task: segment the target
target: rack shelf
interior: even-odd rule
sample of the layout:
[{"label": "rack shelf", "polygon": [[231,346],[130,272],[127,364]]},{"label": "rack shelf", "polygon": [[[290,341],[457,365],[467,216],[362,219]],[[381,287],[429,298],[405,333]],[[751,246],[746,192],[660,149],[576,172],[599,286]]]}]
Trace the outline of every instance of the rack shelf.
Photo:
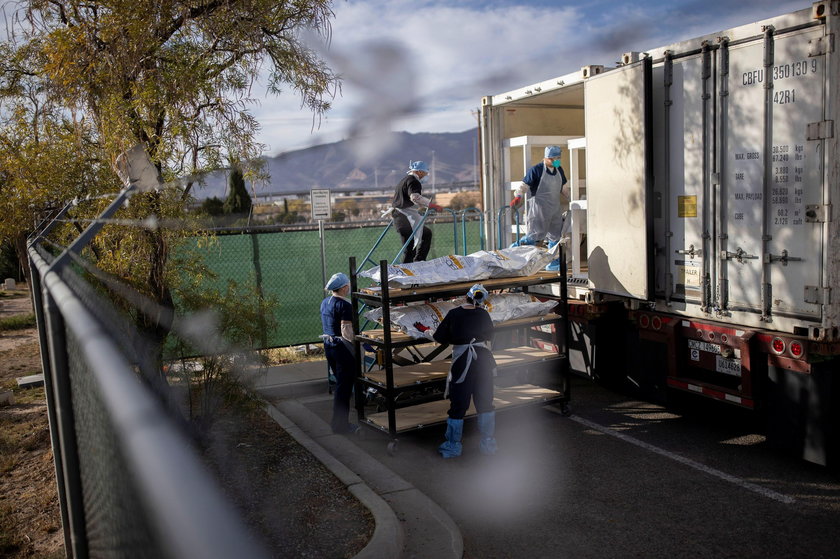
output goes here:
[{"label": "rack shelf", "polygon": [[[436,286],[418,286],[398,288],[388,286],[388,262],[383,260],[380,264],[381,287],[357,289],[357,276],[351,274],[351,297],[354,310],[355,343],[358,359],[356,402],[360,423],[388,433],[392,438],[389,451],[395,443],[399,433],[445,422],[450,402],[443,399],[443,388],[449,371],[451,355],[447,354],[448,347],[437,345],[425,338],[416,339],[402,332],[392,330],[390,315],[393,305],[417,301],[433,301],[463,296],[476,281],[450,283]],[[480,282],[490,291],[513,289],[527,292],[530,286],[560,283],[560,297],[550,296],[559,302],[559,311],[533,317],[509,320],[495,325],[496,335],[493,352],[497,367],[497,385],[494,389],[494,404],[497,410],[558,400],[564,411],[568,413],[569,391],[569,366],[567,356],[562,350],[550,351],[531,344],[550,337],[550,342],[542,347],[564,348],[568,333],[565,257],[560,254],[561,270],[557,272],[541,271],[529,276],[484,279]],[[359,333],[359,310],[362,304],[382,308],[382,327]],[[550,388],[523,381],[523,375],[548,370],[554,379]],[[364,366],[363,343],[376,352],[380,369],[366,371]],[[383,411],[367,414],[365,407],[365,395],[372,391],[376,396]],[[432,350],[424,355],[410,347],[431,346]],[[511,338],[498,345],[499,332],[508,332]],[[417,363],[396,354],[407,350]],[[350,270],[356,270],[355,259],[350,258]],[[473,408],[467,416],[475,413]]]},{"label": "rack shelf", "polygon": [[[526,327],[547,325],[561,321],[563,317],[553,312],[535,317],[522,318],[496,323],[495,326],[496,331],[521,328]],[[414,338],[403,332],[391,330],[391,347],[404,347],[406,346],[430,343],[430,340],[423,338]],[[358,335],[357,338],[364,342],[375,345],[385,345],[385,337],[384,330],[380,328],[367,330]]]},{"label": "rack shelf", "polygon": [[[379,306],[386,300],[395,303],[437,299],[443,299],[463,296],[476,281],[449,283],[436,286],[397,288],[387,288],[383,294],[382,288],[366,288],[354,294],[357,298],[366,302]],[[513,288],[526,288],[530,286],[558,282],[564,278],[562,272],[541,271],[529,276],[522,276],[484,279],[480,281],[488,291]],[[386,272],[382,277],[388,276]]]},{"label": "rack shelf", "polygon": [[[524,384],[508,387],[496,387],[494,393],[494,405],[497,411],[505,410],[528,405],[551,402],[562,398],[563,394],[559,391],[530,384]],[[394,431],[400,433],[440,424],[445,423],[449,404],[447,400],[436,400],[397,410]],[[363,422],[384,432],[389,432],[388,412],[379,412],[367,416]],[[472,403],[465,417],[473,417],[477,413]]]},{"label": "rack shelf", "polygon": [[[394,388],[402,388],[430,382],[440,381],[446,378],[450,364],[449,360],[442,360],[438,361],[423,362],[401,367],[393,367],[392,371]],[[530,365],[561,359],[563,356],[552,352],[528,346],[526,347],[515,347],[502,350],[492,351],[499,370],[508,367],[516,367],[525,369]],[[367,371],[363,376],[366,380],[383,388],[387,386],[387,369]]]}]

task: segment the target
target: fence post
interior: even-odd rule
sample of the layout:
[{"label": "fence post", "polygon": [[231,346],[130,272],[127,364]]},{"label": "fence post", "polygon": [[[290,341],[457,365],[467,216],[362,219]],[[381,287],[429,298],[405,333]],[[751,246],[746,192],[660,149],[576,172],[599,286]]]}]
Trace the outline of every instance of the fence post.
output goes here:
[{"label": "fence post", "polygon": [[325,287],[327,280],[327,268],[326,264],[325,243],[325,238],[324,221],[321,219],[318,220],[319,228],[320,250],[322,273],[322,280],[321,285]]},{"label": "fence post", "polygon": [[261,337],[260,342],[264,348],[267,344],[267,331],[263,309],[265,300],[263,288],[263,284],[261,258],[258,234],[249,228],[248,233],[251,238],[253,262],[255,277],[255,285],[259,302],[259,307],[261,311],[259,315]]},{"label": "fence post", "polygon": [[[58,433],[61,447],[61,461],[66,489],[67,511],[71,544],[68,550],[68,556],[79,559],[88,558],[88,546],[82,490],[82,485],[74,417],[69,366],[67,355],[67,344],[65,324],[54,297],[45,289],[44,307],[46,311],[45,318],[53,384]],[[47,264],[30,250],[30,257],[44,263],[43,270],[47,269]]]},{"label": "fence post", "polygon": [[[74,557],[74,548],[71,533],[72,529],[68,512],[67,481],[64,474],[64,457],[59,430],[59,419],[56,412],[57,407],[53,374],[53,368],[50,362],[45,320],[43,294],[40,274],[31,257],[29,261],[30,275],[30,288],[39,339],[39,346],[47,407],[51,444],[53,454],[54,464],[66,555],[70,558]],[[30,245],[29,251],[35,251]]]}]

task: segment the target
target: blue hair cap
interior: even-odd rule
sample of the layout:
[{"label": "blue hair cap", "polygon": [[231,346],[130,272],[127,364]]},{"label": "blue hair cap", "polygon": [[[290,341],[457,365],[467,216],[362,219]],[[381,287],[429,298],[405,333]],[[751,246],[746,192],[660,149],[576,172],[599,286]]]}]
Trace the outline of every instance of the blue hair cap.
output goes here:
[{"label": "blue hair cap", "polygon": [[485,287],[481,284],[474,284],[470,289],[467,294],[467,298],[468,297],[477,303],[482,302],[488,297],[488,292]]},{"label": "blue hair cap", "polygon": [[348,276],[345,274],[340,272],[331,276],[325,287],[326,290],[334,291],[339,289],[350,283]]},{"label": "blue hair cap", "polygon": [[556,158],[561,156],[562,151],[559,146],[549,146],[545,148],[545,158]]},{"label": "blue hair cap", "polygon": [[429,172],[429,168],[428,164],[423,161],[415,161],[410,163],[409,172],[414,171],[418,171]]}]

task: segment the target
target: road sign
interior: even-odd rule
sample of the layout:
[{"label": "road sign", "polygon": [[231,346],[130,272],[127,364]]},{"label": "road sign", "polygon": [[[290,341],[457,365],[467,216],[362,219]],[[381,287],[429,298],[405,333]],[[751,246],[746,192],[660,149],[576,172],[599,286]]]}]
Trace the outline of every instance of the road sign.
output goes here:
[{"label": "road sign", "polygon": [[310,194],[310,199],[312,211],[312,220],[326,220],[331,218],[331,202],[329,189],[311,189]]}]

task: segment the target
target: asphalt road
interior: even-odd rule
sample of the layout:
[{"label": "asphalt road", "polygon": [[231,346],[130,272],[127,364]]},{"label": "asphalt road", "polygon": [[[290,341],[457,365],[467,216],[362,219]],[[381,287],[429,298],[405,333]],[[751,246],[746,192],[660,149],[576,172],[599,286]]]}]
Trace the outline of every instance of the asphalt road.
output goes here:
[{"label": "asphalt road", "polygon": [[[354,442],[438,503],[462,529],[466,559],[561,557],[839,557],[838,532],[840,525],[840,475],[768,448],[754,415],[704,400],[672,409],[640,401],[577,378],[573,380],[572,417],[563,417],[555,406],[528,407],[497,414],[497,437],[501,452],[493,458],[479,455],[476,421],[466,421],[463,457],[444,461],[434,450],[443,437],[443,427],[433,427],[401,435],[395,455],[387,454],[387,436],[369,429]],[[331,404],[326,397],[308,400],[307,406],[328,420]]]}]

